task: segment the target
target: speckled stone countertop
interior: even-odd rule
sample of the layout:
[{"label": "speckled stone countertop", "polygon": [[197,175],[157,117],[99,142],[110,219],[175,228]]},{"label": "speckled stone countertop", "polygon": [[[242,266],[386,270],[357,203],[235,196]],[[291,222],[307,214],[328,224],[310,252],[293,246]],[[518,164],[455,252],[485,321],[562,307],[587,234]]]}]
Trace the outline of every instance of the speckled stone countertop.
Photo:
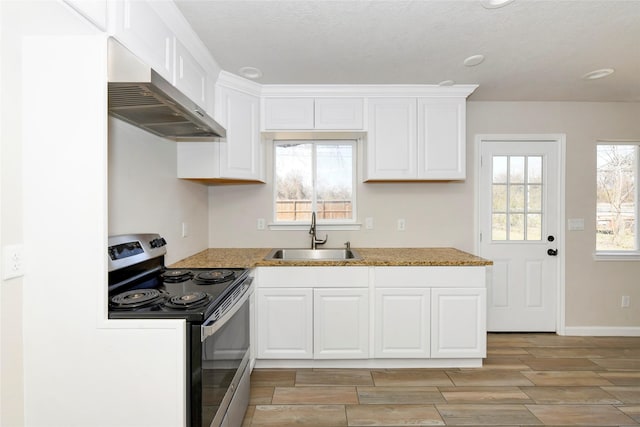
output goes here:
[{"label": "speckled stone countertop", "polygon": [[288,260],[264,260],[265,256],[270,252],[272,248],[210,248],[173,264],[170,268],[251,268],[261,266],[481,266],[492,265],[493,262],[453,248],[353,248],[363,258],[359,260],[328,261]]}]

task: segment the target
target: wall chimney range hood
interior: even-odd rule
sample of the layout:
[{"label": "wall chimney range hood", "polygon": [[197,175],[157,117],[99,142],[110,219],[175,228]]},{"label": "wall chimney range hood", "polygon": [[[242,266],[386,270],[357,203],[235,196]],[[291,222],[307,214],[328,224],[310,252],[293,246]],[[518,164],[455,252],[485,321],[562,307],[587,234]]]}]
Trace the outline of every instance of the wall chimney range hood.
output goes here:
[{"label": "wall chimney range hood", "polygon": [[115,40],[110,38],[108,45],[108,112],[113,116],[158,136],[178,141],[217,141],[226,137],[226,130],[207,114],[204,110]]}]

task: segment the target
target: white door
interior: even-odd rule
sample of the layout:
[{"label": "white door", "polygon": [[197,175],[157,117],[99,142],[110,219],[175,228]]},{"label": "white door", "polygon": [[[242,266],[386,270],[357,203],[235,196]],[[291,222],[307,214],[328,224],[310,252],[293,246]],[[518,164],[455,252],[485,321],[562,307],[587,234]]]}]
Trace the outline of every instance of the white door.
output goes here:
[{"label": "white door", "polygon": [[314,359],[368,359],[369,337],[369,299],[368,288],[354,288],[350,289],[314,289]]},{"label": "white door", "polygon": [[535,139],[531,138],[501,140],[497,138],[487,139],[480,138],[480,166],[478,206],[479,228],[480,232],[479,255],[495,262],[487,286],[487,330],[492,331],[556,331],[560,263],[558,250],[561,237],[560,165],[561,137]]},{"label": "white door", "polygon": [[374,358],[430,358],[430,288],[420,287],[422,288],[375,288],[374,349]]},{"label": "white door", "polygon": [[480,288],[431,288],[431,358],[481,358],[486,357],[486,342],[485,319],[486,289]]},{"label": "white door", "polygon": [[313,355],[313,297],[311,288],[263,288],[257,290],[258,309],[257,318],[257,336],[258,348],[257,357],[263,359],[311,359]]}]

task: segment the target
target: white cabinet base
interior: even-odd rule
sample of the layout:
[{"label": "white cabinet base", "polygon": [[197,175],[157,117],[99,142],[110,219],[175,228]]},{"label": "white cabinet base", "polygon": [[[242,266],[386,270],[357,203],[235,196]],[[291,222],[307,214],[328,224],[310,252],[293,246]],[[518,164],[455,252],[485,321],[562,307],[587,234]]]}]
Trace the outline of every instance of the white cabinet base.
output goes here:
[{"label": "white cabinet base", "polygon": [[330,360],[288,359],[260,359],[256,360],[255,368],[274,368],[291,369],[320,368],[385,369],[420,368],[477,368],[482,367],[483,358],[443,358],[441,359],[342,359]]}]

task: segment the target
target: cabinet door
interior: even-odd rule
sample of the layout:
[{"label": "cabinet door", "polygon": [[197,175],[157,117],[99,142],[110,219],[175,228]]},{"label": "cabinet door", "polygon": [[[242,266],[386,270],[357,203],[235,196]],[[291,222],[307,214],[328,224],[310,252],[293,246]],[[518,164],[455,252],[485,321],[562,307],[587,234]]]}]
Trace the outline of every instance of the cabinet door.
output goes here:
[{"label": "cabinet door", "polygon": [[368,289],[356,288],[352,289],[314,289],[314,359],[363,359],[368,358],[369,308]]},{"label": "cabinet door", "polygon": [[454,179],[465,179],[466,174],[465,117],[465,99],[447,98],[418,99],[418,174],[421,179],[447,180]]},{"label": "cabinet door", "polygon": [[368,101],[369,110],[368,135],[366,143],[366,180],[393,180],[416,179],[417,175],[416,102],[415,98],[373,98]]},{"label": "cabinet door", "polygon": [[199,64],[192,54],[187,50],[181,42],[175,39],[175,71],[173,84],[183,93],[204,110],[208,104],[207,77],[205,68]]},{"label": "cabinet door", "polygon": [[263,181],[262,170],[262,149],[260,143],[259,114],[260,103],[258,97],[225,87],[217,87],[216,96],[221,96],[220,109],[220,118],[227,131],[226,142],[220,143],[220,171],[223,178]]},{"label": "cabinet door", "polygon": [[359,130],[363,129],[363,98],[315,98],[314,123],[314,129],[331,130]]},{"label": "cabinet door", "polygon": [[313,316],[312,289],[301,289],[291,288],[285,289],[263,288],[258,290],[257,324],[258,358],[265,359],[311,359],[313,355]]},{"label": "cabinet door", "polygon": [[431,358],[480,358],[486,356],[486,288],[433,288],[431,295],[432,312],[431,335]]},{"label": "cabinet door", "polygon": [[147,1],[124,0],[112,3],[115,10],[114,35],[120,42],[167,80],[173,83],[173,33]]},{"label": "cabinet door", "polygon": [[428,358],[430,354],[430,288],[379,288],[375,290],[374,341],[374,358]]},{"label": "cabinet door", "polygon": [[314,98],[265,98],[265,129],[283,130],[298,129],[313,129],[314,125]]}]

